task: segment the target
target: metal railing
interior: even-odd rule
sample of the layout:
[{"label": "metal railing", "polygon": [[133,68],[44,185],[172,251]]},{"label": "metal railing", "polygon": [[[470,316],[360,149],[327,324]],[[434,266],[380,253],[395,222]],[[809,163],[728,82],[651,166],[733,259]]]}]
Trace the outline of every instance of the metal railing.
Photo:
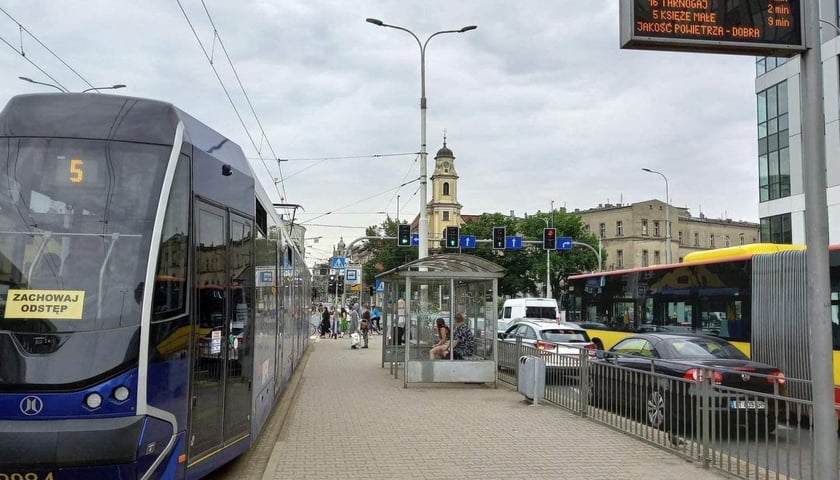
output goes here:
[{"label": "metal railing", "polygon": [[[516,386],[518,358],[523,355],[537,356],[546,362],[546,388],[544,401],[566,409],[661,447],[707,468],[714,468],[743,479],[813,479],[812,454],[813,431],[809,424],[812,413],[812,402],[785,395],[788,389],[799,391],[808,387],[806,380],[761,375],[752,372],[715,370],[697,364],[697,380],[691,380],[655,372],[652,361],[644,368],[629,368],[593,355],[592,350],[581,349],[578,355],[560,355],[524,345],[519,338],[516,343],[498,341],[498,381]],[[753,377],[749,381],[770,383],[767,393],[722,386],[715,381],[727,373]]]}]

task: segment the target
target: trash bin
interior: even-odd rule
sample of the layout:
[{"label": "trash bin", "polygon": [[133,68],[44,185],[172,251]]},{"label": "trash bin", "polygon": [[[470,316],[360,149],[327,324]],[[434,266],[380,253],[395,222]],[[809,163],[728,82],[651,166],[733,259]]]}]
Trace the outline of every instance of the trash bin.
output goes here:
[{"label": "trash bin", "polygon": [[545,392],[545,386],[546,368],[545,361],[541,358],[533,356],[521,356],[519,359],[519,366],[517,382],[517,391],[525,396],[528,400],[532,400],[535,404],[538,399],[544,398]]}]

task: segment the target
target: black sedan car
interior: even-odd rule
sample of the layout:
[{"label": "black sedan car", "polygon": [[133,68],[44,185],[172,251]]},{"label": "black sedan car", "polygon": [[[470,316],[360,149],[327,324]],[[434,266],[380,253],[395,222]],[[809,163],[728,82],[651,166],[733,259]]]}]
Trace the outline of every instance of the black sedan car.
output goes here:
[{"label": "black sedan car", "polygon": [[[652,427],[665,429],[672,433],[687,433],[703,418],[700,408],[707,404],[717,431],[745,427],[750,434],[766,434],[775,430],[777,401],[770,395],[783,393],[784,375],[779,369],[766,364],[752,361],[735,347],[720,338],[698,335],[660,332],[636,334],[623,339],[607,352],[599,352],[590,369],[591,388],[590,399],[595,405],[641,418]],[[703,397],[709,402],[700,402]]]}]

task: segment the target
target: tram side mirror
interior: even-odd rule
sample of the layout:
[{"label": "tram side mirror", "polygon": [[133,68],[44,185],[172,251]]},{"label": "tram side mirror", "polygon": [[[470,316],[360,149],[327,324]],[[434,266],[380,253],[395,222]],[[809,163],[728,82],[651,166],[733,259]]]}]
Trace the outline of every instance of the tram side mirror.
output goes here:
[{"label": "tram side mirror", "polygon": [[228,176],[232,175],[232,167],[228,164],[223,164],[222,167],[222,175],[224,176]]}]

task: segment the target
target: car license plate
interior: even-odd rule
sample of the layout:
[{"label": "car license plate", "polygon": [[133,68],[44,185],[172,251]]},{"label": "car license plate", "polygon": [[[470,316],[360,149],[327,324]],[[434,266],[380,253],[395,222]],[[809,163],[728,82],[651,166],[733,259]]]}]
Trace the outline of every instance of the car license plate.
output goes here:
[{"label": "car license plate", "polygon": [[752,401],[754,400],[740,401],[732,400],[730,404],[732,409],[765,409],[766,405],[764,401]]},{"label": "car license plate", "polygon": [[22,471],[18,472],[7,471],[7,472],[0,471],[0,480],[56,480],[52,472],[43,472],[39,473]]}]

